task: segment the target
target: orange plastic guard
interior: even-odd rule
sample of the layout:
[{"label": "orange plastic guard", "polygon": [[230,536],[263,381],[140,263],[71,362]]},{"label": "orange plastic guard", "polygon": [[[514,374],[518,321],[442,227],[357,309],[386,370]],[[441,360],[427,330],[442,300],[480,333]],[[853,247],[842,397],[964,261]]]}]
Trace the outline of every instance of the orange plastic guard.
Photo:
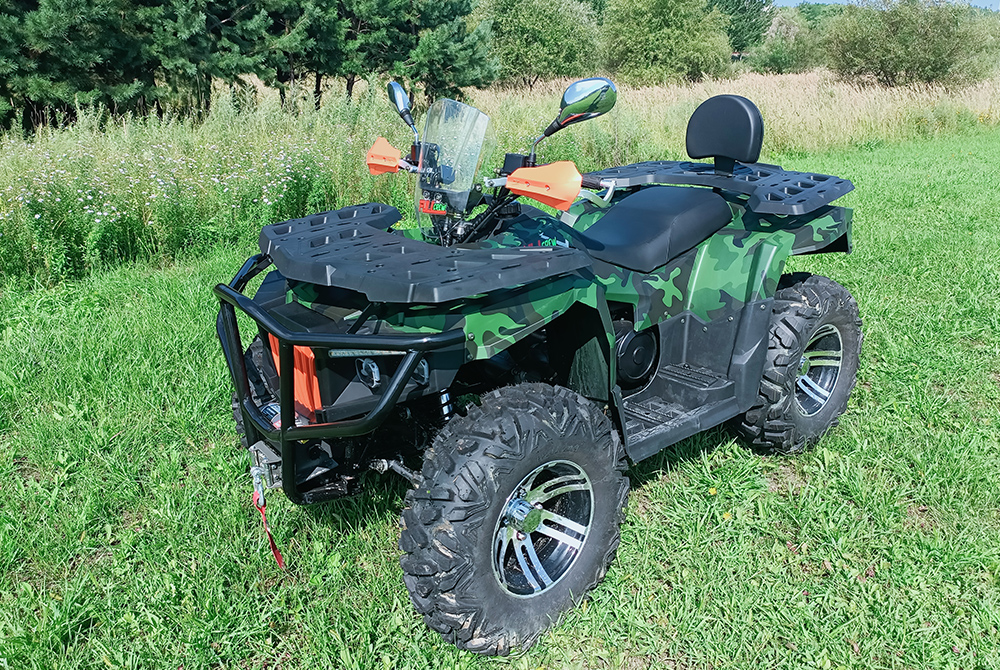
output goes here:
[{"label": "orange plastic guard", "polygon": [[[315,363],[315,355],[310,347],[294,346],[294,363],[295,397],[296,412],[308,418],[311,422],[315,420],[315,412],[322,407]],[[274,336],[269,334],[270,347],[277,372],[281,375],[279,356],[279,348],[278,341]]]},{"label": "orange plastic guard", "polygon": [[526,196],[563,211],[567,210],[580,193],[582,178],[573,161],[561,161],[536,167],[520,167],[507,177],[507,188],[513,193]]},{"label": "orange plastic guard", "polygon": [[376,175],[391,172],[397,172],[399,168],[399,163],[401,156],[400,150],[396,149],[383,137],[378,137],[368,152],[366,158],[366,162],[372,175]]}]

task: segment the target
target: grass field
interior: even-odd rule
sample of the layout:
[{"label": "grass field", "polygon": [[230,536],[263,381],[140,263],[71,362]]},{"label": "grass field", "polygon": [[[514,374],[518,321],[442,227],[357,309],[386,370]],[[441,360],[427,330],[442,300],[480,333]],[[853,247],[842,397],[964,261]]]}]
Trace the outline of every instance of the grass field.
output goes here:
[{"label": "grass field", "polygon": [[251,502],[246,457],[238,448],[229,410],[229,384],[214,333],[213,283],[229,278],[253,247],[255,235],[243,230],[229,244],[161,266],[133,263],[46,288],[24,277],[7,278],[0,294],[0,444],[8,455],[0,466],[0,668],[481,668],[965,668],[1000,668],[1000,279],[996,167],[1000,162],[1000,132],[991,131],[811,154],[771,155],[786,166],[847,176],[858,186],[843,202],[856,208],[854,255],[796,258],[793,269],[829,274],[848,287],[860,302],[866,335],[858,386],[843,423],[812,452],[795,460],[759,457],[742,448],[725,429],[712,430],[632,468],[633,491],[618,559],[591,598],[523,656],[488,660],[457,652],[425,627],[410,606],[397,563],[397,520],[405,487],[398,481],[373,479],[362,498],[298,509],[276,494],[269,501],[273,528],[290,566],[285,573],[275,567]]}]

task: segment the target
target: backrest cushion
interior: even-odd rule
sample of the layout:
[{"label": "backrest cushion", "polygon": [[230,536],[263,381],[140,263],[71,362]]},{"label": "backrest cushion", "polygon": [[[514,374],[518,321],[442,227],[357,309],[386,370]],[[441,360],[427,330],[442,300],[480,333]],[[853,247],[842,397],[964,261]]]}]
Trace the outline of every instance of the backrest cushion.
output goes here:
[{"label": "backrest cushion", "polygon": [[749,99],[734,95],[717,95],[703,102],[692,115],[687,128],[686,147],[688,155],[694,159],[722,157],[745,163],[754,163],[759,159],[763,135],[763,120],[759,110]]}]

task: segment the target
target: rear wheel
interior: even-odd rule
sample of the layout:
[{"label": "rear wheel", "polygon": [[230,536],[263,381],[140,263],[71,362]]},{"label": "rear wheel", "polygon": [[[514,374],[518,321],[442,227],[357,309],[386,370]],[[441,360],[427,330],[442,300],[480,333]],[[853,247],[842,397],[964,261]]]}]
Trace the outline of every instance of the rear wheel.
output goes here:
[{"label": "rear wheel", "polygon": [[862,339],[861,322],[856,301],[846,289],[827,277],[802,273],[783,276],[775,297],[772,315],[767,356],[757,402],[739,421],[738,429],[755,446],[785,454],[799,453],[813,445],[830,428],[836,425],[845,408],[856,380]]},{"label": "rear wheel", "polygon": [[610,422],[595,404],[566,389],[539,384],[525,384],[491,393],[465,417],[456,417],[443,429],[425,455],[421,485],[408,494],[400,542],[404,579],[415,605],[429,626],[460,648],[486,654],[505,654],[515,647],[526,648],[565,611],[583,598],[603,577],[619,543],[619,530],[629,489],[623,447]]}]

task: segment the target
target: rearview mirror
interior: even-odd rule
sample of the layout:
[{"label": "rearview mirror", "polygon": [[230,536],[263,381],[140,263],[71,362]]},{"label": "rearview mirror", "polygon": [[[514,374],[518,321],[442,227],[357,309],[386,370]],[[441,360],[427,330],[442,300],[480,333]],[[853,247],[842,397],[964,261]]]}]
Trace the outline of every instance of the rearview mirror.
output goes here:
[{"label": "rearview mirror", "polygon": [[413,129],[415,136],[417,132],[411,113],[411,103],[406,93],[403,88],[398,82],[390,81],[387,88],[390,100],[394,105],[403,121]]},{"label": "rearview mirror", "polygon": [[611,80],[601,77],[596,77],[576,81],[565,90],[561,103],[559,115],[555,119],[533,143],[526,163],[530,166],[535,164],[536,147],[542,140],[569,125],[597,117],[606,113],[614,107],[617,99],[617,89]]},{"label": "rearview mirror", "polygon": [[617,98],[617,90],[612,81],[602,77],[596,77],[577,81],[570,85],[565,91],[561,102],[559,114],[543,135],[548,136],[569,125],[597,117],[611,110],[615,105]]}]

